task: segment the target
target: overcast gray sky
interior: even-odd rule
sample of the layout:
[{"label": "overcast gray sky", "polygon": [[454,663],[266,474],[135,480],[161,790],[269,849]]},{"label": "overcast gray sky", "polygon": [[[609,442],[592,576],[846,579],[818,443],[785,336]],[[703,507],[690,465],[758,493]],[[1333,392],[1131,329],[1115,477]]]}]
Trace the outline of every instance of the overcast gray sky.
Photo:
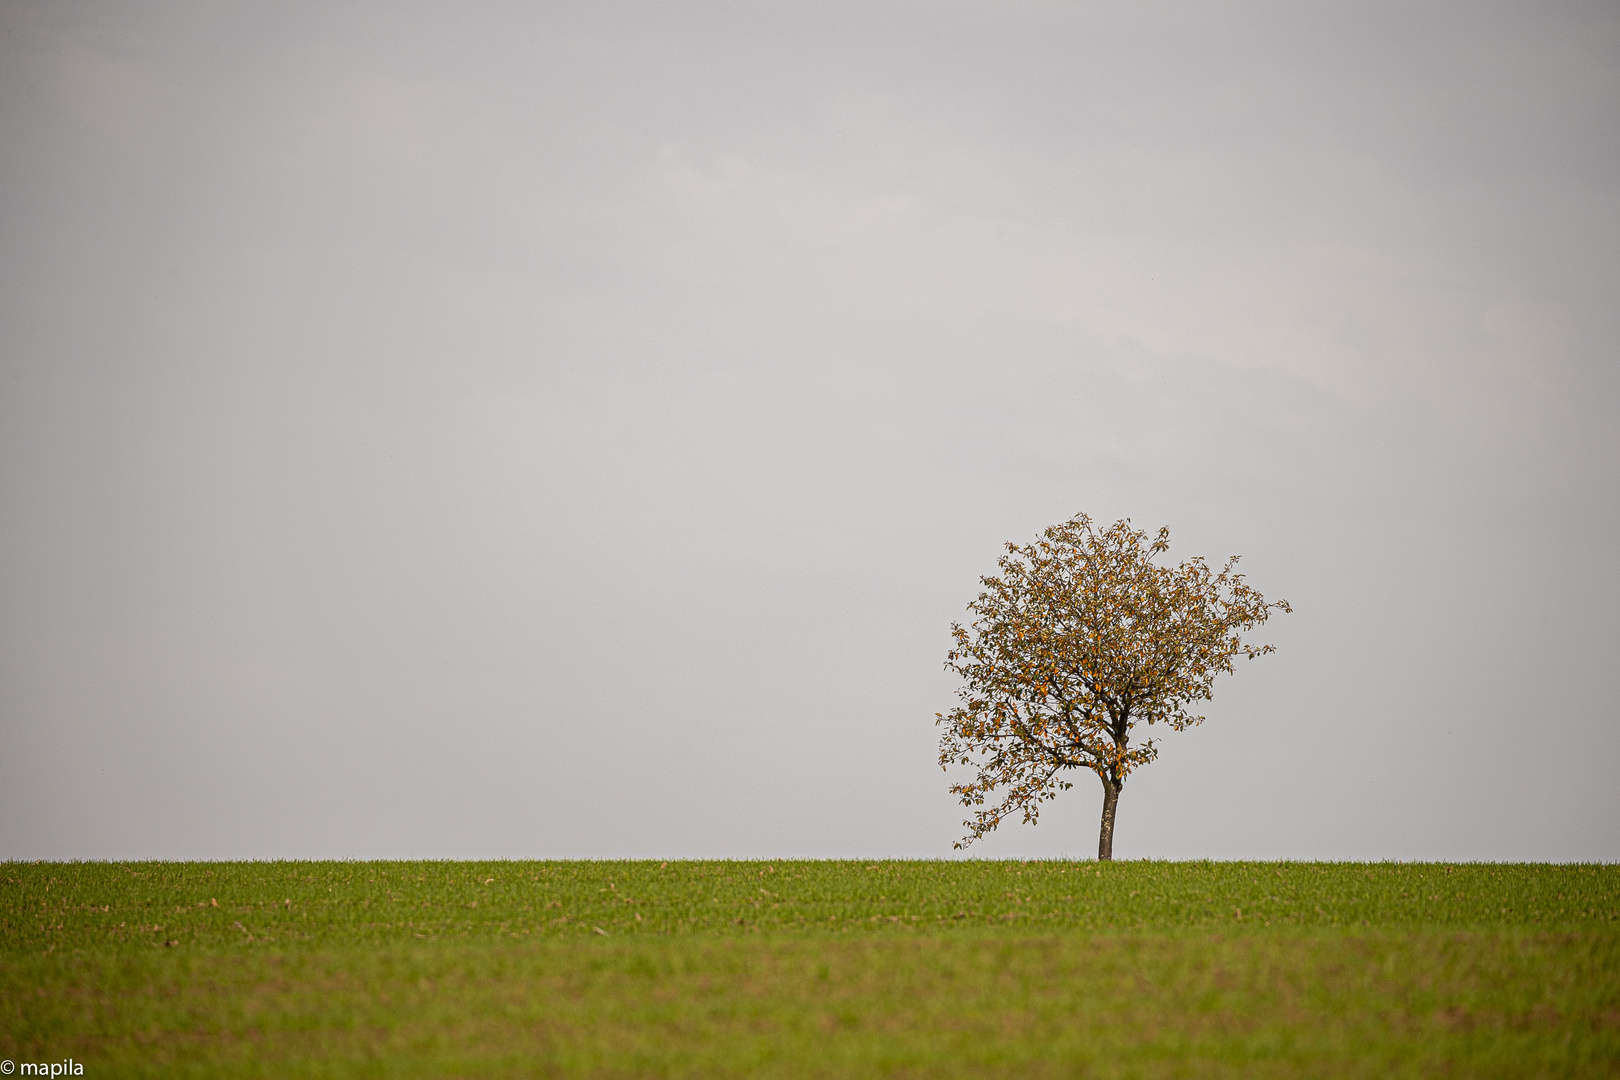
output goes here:
[{"label": "overcast gray sky", "polygon": [[[0,857],[949,855],[963,816],[935,762],[934,714],[953,705],[947,633],[1000,551],[1077,512],[1172,529],[1172,557],[1242,555],[1251,583],[1297,609],[1266,628],[1280,650],[1222,682],[1204,727],[1174,736],[1121,797],[1118,857],[1620,859],[1620,25],[1615,4],[689,3],[292,4],[45,2],[0,6]],[[1083,775],[1035,829],[1008,825],[971,855],[1092,855],[1101,788]]]}]

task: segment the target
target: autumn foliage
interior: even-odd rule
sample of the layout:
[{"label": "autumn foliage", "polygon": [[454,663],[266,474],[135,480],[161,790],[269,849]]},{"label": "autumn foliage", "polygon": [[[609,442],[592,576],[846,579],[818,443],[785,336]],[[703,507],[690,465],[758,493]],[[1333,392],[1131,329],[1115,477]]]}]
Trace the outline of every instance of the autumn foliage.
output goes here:
[{"label": "autumn foliage", "polygon": [[1151,537],[1124,520],[1099,531],[1084,513],[1046,530],[1039,542],[1022,547],[1008,543],[996,576],[981,578],[984,590],[969,606],[971,625],[952,624],[954,643],[946,664],[964,680],[958,708],[939,715],[941,767],[973,766],[978,775],[950,788],[973,812],[958,848],[986,835],[1014,812],[1033,825],[1042,803],[1070,786],[1068,770],[1090,769],[1105,789],[1098,858],[1111,859],[1115,807],[1126,777],[1158,755],[1154,739],[1131,742],[1139,724],[1162,724],[1179,731],[1204,720],[1188,709],[1212,698],[1214,677],[1232,671],[1235,657],[1261,657],[1275,647],[1244,642],[1242,634],[1264,623],[1274,611],[1291,611],[1287,601],[1269,603],[1235,572],[1235,555],[1216,573],[1200,557],[1169,567],[1154,561],[1168,550],[1168,528]]}]

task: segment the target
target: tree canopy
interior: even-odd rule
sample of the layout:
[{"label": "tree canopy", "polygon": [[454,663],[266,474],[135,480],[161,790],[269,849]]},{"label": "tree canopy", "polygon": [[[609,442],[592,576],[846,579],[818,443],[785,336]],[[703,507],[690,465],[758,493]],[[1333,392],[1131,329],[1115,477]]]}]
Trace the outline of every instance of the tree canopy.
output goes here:
[{"label": "tree canopy", "polygon": [[1274,611],[1292,611],[1286,600],[1269,603],[1234,570],[1240,558],[1231,556],[1217,573],[1197,557],[1170,567],[1154,561],[1170,547],[1167,527],[1151,537],[1125,519],[1099,531],[1086,514],[1078,514],[1025,547],[1008,543],[996,575],[980,579],[984,589],[969,606],[970,625],[952,624],[954,643],[945,665],[963,679],[958,707],[935,718],[941,727],[940,766],[972,766],[976,778],[950,787],[973,812],[958,848],[984,836],[1015,811],[1033,825],[1043,803],[1070,786],[1067,770],[1090,769],[1105,788],[1098,858],[1111,859],[1115,807],[1126,778],[1159,753],[1154,739],[1131,743],[1138,724],[1162,724],[1179,731],[1204,721],[1188,708],[1212,699],[1215,676],[1231,672],[1238,655],[1251,659],[1274,651],[1274,646],[1248,643],[1242,635],[1265,622]]}]

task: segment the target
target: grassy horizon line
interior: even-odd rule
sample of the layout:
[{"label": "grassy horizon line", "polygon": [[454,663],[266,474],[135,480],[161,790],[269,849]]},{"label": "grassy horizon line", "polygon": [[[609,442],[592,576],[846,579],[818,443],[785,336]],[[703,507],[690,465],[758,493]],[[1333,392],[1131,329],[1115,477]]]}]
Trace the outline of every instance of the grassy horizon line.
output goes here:
[{"label": "grassy horizon line", "polygon": [[1620,867],[1592,864],[970,859],[15,861],[0,864],[0,1059],[36,1061],[71,1056],[95,1072],[130,1076],[731,1078],[1103,1076],[1111,1078],[1232,1077],[1615,1076],[1620,1054]]}]

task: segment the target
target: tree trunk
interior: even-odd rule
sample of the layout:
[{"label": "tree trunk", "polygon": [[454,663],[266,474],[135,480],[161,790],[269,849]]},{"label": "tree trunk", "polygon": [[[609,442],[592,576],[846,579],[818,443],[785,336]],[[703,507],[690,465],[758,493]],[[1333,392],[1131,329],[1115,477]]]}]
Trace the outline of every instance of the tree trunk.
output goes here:
[{"label": "tree trunk", "polygon": [[1098,861],[1112,861],[1113,838],[1117,804],[1120,790],[1105,778],[1102,782],[1104,787],[1104,795],[1100,831],[1098,855]]}]

